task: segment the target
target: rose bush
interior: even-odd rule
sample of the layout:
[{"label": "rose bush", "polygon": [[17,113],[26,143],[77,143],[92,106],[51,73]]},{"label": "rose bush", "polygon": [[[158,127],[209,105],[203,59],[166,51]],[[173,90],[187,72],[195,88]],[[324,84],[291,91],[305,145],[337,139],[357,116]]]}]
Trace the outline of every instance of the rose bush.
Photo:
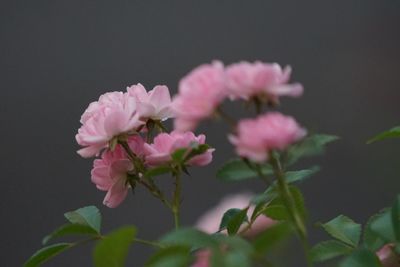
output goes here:
[{"label": "rose bush", "polygon": [[[65,213],[67,222],[44,238],[43,247],[27,260],[25,267],[38,266],[65,250],[90,242],[94,242],[93,258],[95,267],[123,267],[131,244],[135,242],[149,246],[155,252],[144,265],[148,267],[180,267],[193,266],[231,267],[274,266],[272,251],[281,248],[276,244],[293,236],[297,237],[304,253],[304,258],[297,261],[299,265],[311,266],[328,260],[335,261],[342,267],[392,267],[399,266],[400,236],[400,196],[396,197],[394,204],[372,216],[364,226],[342,214],[327,222],[318,224],[331,238],[311,246],[309,236],[307,201],[297,185],[317,172],[318,166],[296,171],[294,164],[303,158],[321,154],[327,145],[339,138],[324,134],[311,134],[292,117],[277,111],[281,96],[300,97],[304,88],[298,83],[290,83],[291,67],[281,68],[277,63],[241,62],[226,66],[218,60],[195,68],[179,81],[178,94],[171,98],[168,86],[158,85],[148,92],[141,83],[128,87],[126,91],[104,93],[97,101],[91,103],[83,113],[76,140],[81,147],[77,153],[86,158],[95,157],[90,178],[99,190],[107,191],[103,204],[110,208],[115,208],[124,201],[128,193],[141,186],[161,202],[170,212],[175,229],[155,241],[136,237],[136,227],[126,226],[106,234],[102,232],[100,211],[93,205]],[[219,168],[216,178],[225,182],[243,182],[252,179],[259,183],[259,192],[225,197],[220,203],[201,216],[194,227],[182,227],[180,218],[183,191],[181,179],[194,167],[203,167],[211,163],[215,149],[208,145],[204,134],[197,135],[193,132],[201,121],[214,118],[222,118],[231,126],[227,138],[234,147],[237,155]],[[257,114],[244,118],[232,118],[224,110],[224,100],[244,102],[246,107],[253,107]],[[371,139],[369,143],[393,137],[400,137],[400,127],[396,127]],[[172,193],[159,186],[159,175],[169,175]],[[70,235],[77,240],[47,245],[50,241]],[[174,130],[169,131],[164,121],[174,117]]]}]

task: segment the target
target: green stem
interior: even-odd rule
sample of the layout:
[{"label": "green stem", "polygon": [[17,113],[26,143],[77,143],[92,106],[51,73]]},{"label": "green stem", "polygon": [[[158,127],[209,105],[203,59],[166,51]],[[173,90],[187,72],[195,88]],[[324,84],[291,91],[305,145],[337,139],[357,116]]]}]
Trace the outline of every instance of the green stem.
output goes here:
[{"label": "green stem", "polygon": [[134,240],[132,241],[139,243],[150,246],[157,248],[162,248],[164,247],[160,244],[156,242],[151,241],[138,238],[134,238]]},{"label": "green stem", "polygon": [[[119,144],[123,147],[131,161],[134,165],[136,174],[135,179],[135,181],[139,183],[145,187],[152,195],[160,200],[166,206],[170,209],[172,209],[171,205],[162,192],[154,182],[151,178],[145,179],[143,179],[143,173],[145,172],[145,168],[141,159],[137,157],[133,151],[130,148],[127,142],[125,141],[119,141]],[[132,188],[134,187],[134,184],[130,181]]]},{"label": "green stem", "polygon": [[271,164],[273,167],[275,175],[277,179],[278,187],[279,192],[288,211],[292,221],[294,223],[297,232],[302,243],[303,247],[306,257],[307,262],[307,266],[312,266],[312,262],[310,257],[309,250],[308,240],[306,226],[305,228],[305,223],[297,208],[293,197],[289,189],[289,187],[285,179],[285,175],[283,171],[279,160],[271,154]]},{"label": "green stem", "polygon": [[174,216],[175,229],[178,229],[180,224],[179,223],[180,204],[181,200],[181,170],[179,167],[177,171],[175,174],[175,189],[173,199],[172,211]]}]

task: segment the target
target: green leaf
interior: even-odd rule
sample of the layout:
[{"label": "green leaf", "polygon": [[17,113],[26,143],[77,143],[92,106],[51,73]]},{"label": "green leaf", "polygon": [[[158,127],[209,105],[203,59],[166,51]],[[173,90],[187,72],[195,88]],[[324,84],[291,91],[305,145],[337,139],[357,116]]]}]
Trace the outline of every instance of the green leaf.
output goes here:
[{"label": "green leaf", "polygon": [[351,219],[343,215],[339,215],[339,216],[324,224],[321,226],[333,237],[353,247],[357,247],[360,238],[361,232],[361,225],[356,223]]},{"label": "green leaf", "polygon": [[[218,170],[216,175],[218,179],[225,181],[240,181],[255,178],[259,176],[255,170],[249,167],[249,165],[245,163],[242,159],[235,159],[227,162]],[[262,170],[263,175],[272,175],[273,171],[271,166],[266,164],[261,167],[261,172]]]},{"label": "green leaf", "polygon": [[290,186],[289,189],[292,195],[294,202],[296,210],[297,210],[304,220],[307,216],[306,208],[305,207],[303,194],[301,193],[300,189],[294,186]]},{"label": "green leaf", "polygon": [[386,131],[379,134],[367,141],[367,144],[370,144],[374,142],[384,140],[390,138],[400,137],[400,126],[398,126]]},{"label": "green leaf", "polygon": [[47,261],[57,255],[61,253],[72,246],[74,244],[68,243],[57,243],[59,244],[54,244],[43,248],[39,250],[33,255],[29,258],[27,262],[25,262],[24,267],[34,267],[39,266],[43,263]]},{"label": "green leaf", "polygon": [[236,252],[229,252],[224,255],[224,266],[229,267],[251,267],[251,260],[249,256],[239,251],[234,251]]},{"label": "green leaf", "polygon": [[[303,181],[304,180],[320,170],[321,169],[317,166],[311,167],[313,168],[303,170],[295,171],[289,171],[285,173],[284,178],[286,182],[286,183],[290,184]],[[263,193],[267,195],[272,193],[271,192],[277,189],[277,181],[274,181],[271,186],[267,188],[267,190]],[[259,199],[263,198],[259,195]],[[259,200],[257,203],[261,202]]]},{"label": "green leaf", "polygon": [[68,221],[69,221],[73,224],[78,224],[90,226],[92,228],[98,233],[100,233],[101,223],[101,216],[100,212],[97,207],[93,206],[89,206],[65,213],[64,215]]},{"label": "green leaf", "polygon": [[223,234],[218,234],[214,235],[214,237],[221,245],[222,243],[222,247],[225,247],[232,251],[239,251],[246,254],[250,254],[253,252],[253,248],[251,244],[248,241],[241,237],[236,235],[232,236],[228,236]]},{"label": "green leaf", "polygon": [[288,184],[294,183],[296,182],[300,182],[311,176],[319,171],[321,169],[317,166],[311,167],[313,168],[303,170],[295,171],[289,171],[285,173],[285,179]]},{"label": "green leaf", "polygon": [[263,255],[274,246],[289,236],[289,234],[293,232],[293,230],[288,222],[280,222],[270,227],[262,233],[260,234],[254,239],[253,244],[256,253],[260,255]]},{"label": "green leaf", "polygon": [[86,225],[78,224],[65,224],[54,231],[50,234],[43,238],[42,244],[44,245],[48,243],[51,240],[55,238],[64,236],[69,235],[85,235],[96,236],[99,234],[91,227]]},{"label": "green leaf", "polygon": [[263,210],[263,214],[272,219],[277,220],[289,220],[290,217],[286,207],[283,205],[275,204],[277,205],[269,205]]},{"label": "green leaf", "polygon": [[[389,209],[388,208],[383,210],[377,214],[373,215],[368,221],[365,227],[363,237],[363,242],[366,247],[367,248],[373,251],[375,251],[379,249],[384,245],[387,243],[383,240],[381,236],[383,236],[382,235],[376,232],[376,229],[372,230],[371,228],[371,224],[375,222],[380,217],[385,213],[389,213]],[[387,231],[388,227],[384,225],[383,229],[381,230]],[[389,223],[389,221],[386,222]],[[389,228],[390,230],[390,225]]]},{"label": "green leaf", "polygon": [[270,186],[266,191],[260,194],[258,194],[252,197],[251,202],[253,204],[257,205],[261,205],[269,202],[276,198],[278,195],[276,191],[272,190],[272,189]]},{"label": "green leaf", "polygon": [[127,226],[118,229],[109,234],[96,244],[93,252],[94,264],[97,267],[121,267],[125,266],[125,260],[128,253],[129,248],[133,241],[136,233],[136,228],[132,226]]},{"label": "green leaf", "polygon": [[387,209],[383,211],[383,212],[376,216],[374,218],[370,223],[369,226],[369,230],[386,243],[395,242],[396,239],[392,223],[391,209]]},{"label": "green leaf", "polygon": [[233,208],[228,210],[224,213],[224,214],[222,218],[220,223],[219,230],[220,231],[226,228],[229,222],[234,216],[242,211],[242,210],[237,208]]},{"label": "green leaf", "polygon": [[339,241],[335,240],[327,240],[329,241],[324,241],[319,243],[313,247],[310,251],[310,255],[313,262],[322,262],[336,257],[345,255],[350,254],[353,250],[353,248]]},{"label": "green leaf", "polygon": [[161,238],[160,243],[167,245],[174,245],[189,246],[195,249],[205,247],[217,247],[218,243],[212,236],[193,228],[182,228],[167,234]]},{"label": "green leaf", "polygon": [[162,249],[158,251],[149,259],[145,265],[145,267],[185,267],[189,266],[192,261],[192,257],[190,252],[190,248],[183,246],[171,246]]},{"label": "green leaf", "polygon": [[257,204],[256,204],[251,216],[251,221],[255,220],[255,218],[256,218],[261,214],[262,214],[264,209],[266,205],[266,203],[262,202]]},{"label": "green leaf", "polygon": [[[220,242],[220,247],[224,248],[224,253],[219,253],[219,251],[213,251],[214,255],[213,254],[214,261],[216,261],[214,265],[218,267],[249,267],[251,263],[250,259],[253,252],[253,247],[249,242],[242,238],[238,236],[228,236],[220,234],[214,237]],[[217,256],[221,259],[216,260]]]},{"label": "green leaf", "polygon": [[392,224],[394,232],[396,239],[396,241],[400,241],[400,210],[399,212],[400,206],[400,196],[399,194],[396,198],[395,202],[391,210],[391,214]]},{"label": "green leaf", "polygon": [[342,261],[339,265],[339,267],[380,267],[382,266],[378,258],[375,253],[370,251],[366,249],[361,249],[354,252],[348,257]]},{"label": "green leaf", "polygon": [[243,222],[248,221],[247,214],[248,208],[241,210],[237,213],[232,216],[227,223],[227,230],[229,235],[233,235],[237,233],[243,223]]},{"label": "green leaf", "polygon": [[146,171],[147,172],[143,175],[147,178],[150,177],[158,176],[167,173],[171,171],[171,167],[167,165],[162,165],[164,166],[160,166],[153,168],[152,168]]},{"label": "green leaf", "polygon": [[302,141],[290,147],[287,153],[287,159],[286,161],[288,165],[293,164],[303,157],[307,157],[322,154],[324,151],[324,147],[329,143],[335,141],[339,139],[339,137],[331,135],[321,134],[317,134],[309,136]]}]

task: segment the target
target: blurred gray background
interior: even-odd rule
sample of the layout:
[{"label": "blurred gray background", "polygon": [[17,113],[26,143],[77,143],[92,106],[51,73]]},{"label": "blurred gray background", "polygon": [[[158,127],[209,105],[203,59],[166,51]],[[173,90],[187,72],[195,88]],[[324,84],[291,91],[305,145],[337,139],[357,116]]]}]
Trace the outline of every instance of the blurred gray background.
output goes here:
[{"label": "blurred gray background", "polygon": [[[79,118],[84,109],[102,93],[115,90],[125,90],[126,86],[140,82],[149,88],[157,84],[167,84],[174,93],[180,78],[197,65],[219,58],[227,64],[241,60],[259,60],[293,65],[293,80],[305,84],[305,95],[300,99],[283,99],[281,110],[294,116],[304,125],[313,131],[339,135],[341,140],[330,146],[327,155],[301,163],[298,168],[318,163],[322,166],[322,171],[302,185],[311,215],[311,222],[325,221],[341,213],[349,215],[359,222],[365,222],[369,215],[390,204],[400,190],[399,139],[366,146],[365,141],[376,133],[400,123],[400,1],[335,1],[81,1],[4,1],[0,3],[0,71],[1,171],[2,181],[0,218],[1,250],[0,266],[10,267],[19,266],[40,246],[41,238],[56,227],[64,223],[63,212],[91,204],[99,206],[104,216],[104,232],[119,226],[133,224],[139,228],[139,237],[155,239],[172,227],[172,218],[162,205],[143,190],[139,190],[116,209],[109,209],[101,205],[104,193],[97,190],[90,180],[92,160],[82,159],[74,152],[78,149],[74,136],[79,126]],[[198,131],[207,133],[209,143],[216,147],[215,159],[209,167],[194,169],[184,183],[183,223],[190,226],[199,215],[213,205],[226,193],[254,190],[260,192],[262,183],[256,181],[236,184],[225,184],[214,179],[215,170],[234,153],[226,138],[226,126],[212,122],[203,124]],[[45,266],[91,266],[91,245],[65,253]],[[141,266],[151,251],[139,245],[134,245],[128,266]],[[301,255],[291,254],[289,266],[298,267],[303,266]],[[313,229],[312,242],[327,238],[321,230]],[[241,114],[235,106],[229,106],[228,112]]]}]

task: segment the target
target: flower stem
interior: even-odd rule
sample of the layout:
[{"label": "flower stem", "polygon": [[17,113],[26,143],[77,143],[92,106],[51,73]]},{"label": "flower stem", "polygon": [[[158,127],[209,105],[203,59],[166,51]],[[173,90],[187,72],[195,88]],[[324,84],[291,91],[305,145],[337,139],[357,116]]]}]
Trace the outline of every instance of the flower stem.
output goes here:
[{"label": "flower stem", "polygon": [[181,192],[181,169],[180,166],[175,174],[175,189],[173,197],[172,211],[174,216],[175,229],[178,229],[180,224],[179,219],[180,212]]},{"label": "flower stem", "polygon": [[307,262],[307,266],[312,266],[312,262],[310,257],[309,250],[307,231],[304,220],[300,214],[295,204],[293,196],[285,179],[285,175],[283,171],[279,160],[275,156],[271,154],[270,162],[273,167],[275,175],[277,179],[279,193],[282,198],[285,205],[289,213],[291,219],[295,226],[297,232],[302,243],[306,258]]},{"label": "flower stem", "polygon": [[[135,154],[130,148],[127,142],[125,141],[119,141],[119,143],[124,149],[134,166],[136,172],[135,181],[144,186],[152,195],[160,200],[166,206],[170,209],[172,209],[172,207],[170,203],[165,197],[163,193],[151,178],[144,179],[144,175],[143,174],[145,170],[145,168],[142,161]],[[131,183],[132,189],[135,185]]]},{"label": "flower stem", "polygon": [[138,238],[134,238],[134,240],[132,241],[139,243],[150,246],[157,248],[162,248],[164,247],[160,244],[156,242],[151,241]]}]

